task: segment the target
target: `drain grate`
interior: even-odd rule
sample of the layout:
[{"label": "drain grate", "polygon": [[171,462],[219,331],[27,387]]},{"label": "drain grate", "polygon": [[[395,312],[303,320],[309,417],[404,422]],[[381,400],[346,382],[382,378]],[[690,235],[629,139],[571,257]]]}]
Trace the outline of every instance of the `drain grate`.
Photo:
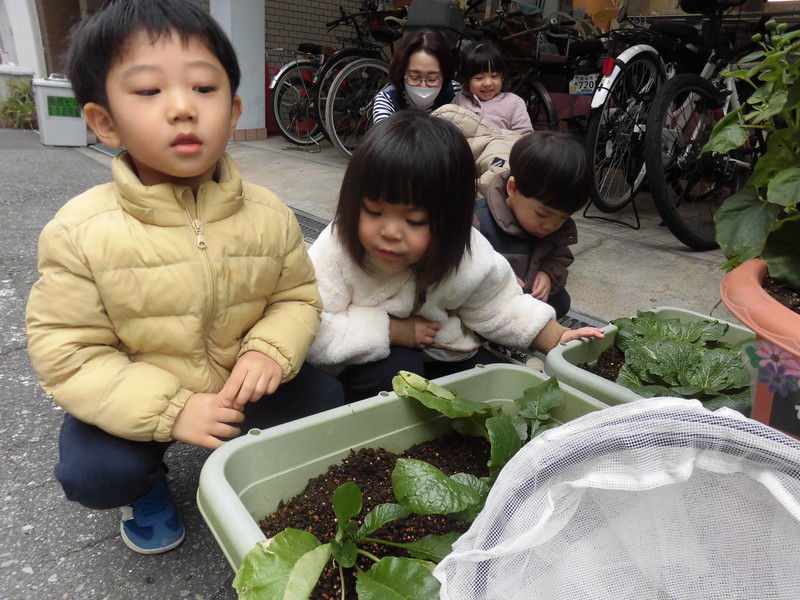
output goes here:
[{"label": "drain grate", "polygon": [[305,241],[312,244],[317,238],[324,228],[328,225],[328,221],[321,219],[311,214],[296,208],[292,208],[300,226]]},{"label": "drain grate", "polygon": [[576,329],[588,326],[602,328],[609,324],[608,323],[576,312],[570,311],[558,321],[560,324],[571,329]]}]

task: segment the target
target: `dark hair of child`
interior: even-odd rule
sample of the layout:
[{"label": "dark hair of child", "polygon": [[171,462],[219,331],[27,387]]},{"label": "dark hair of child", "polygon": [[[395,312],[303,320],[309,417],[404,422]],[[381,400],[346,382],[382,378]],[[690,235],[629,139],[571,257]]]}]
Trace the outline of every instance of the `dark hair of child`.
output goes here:
[{"label": "dark hair of child", "polygon": [[228,75],[232,96],[236,93],[240,80],[240,71],[235,52],[228,38],[217,23],[195,0],[172,0],[166,3],[159,0],[111,0],[104,8],[72,29],[66,58],[68,75],[80,106],[93,101],[110,110],[106,93],[106,79],[113,62],[123,56],[130,37],[139,32],[146,32],[152,42],[176,32],[184,43],[196,39],[206,44],[219,60]]},{"label": "dark hair of child", "polygon": [[427,210],[430,222],[431,242],[425,255],[415,268],[417,286],[420,291],[441,281],[457,267],[469,250],[476,189],[476,172],[473,157],[465,137],[457,127],[445,120],[430,117],[421,111],[409,110],[395,113],[370,129],[357,147],[348,165],[342,184],[334,222],[350,256],[360,267],[366,270],[364,249],[358,238],[359,222],[364,198],[394,204],[409,205]]},{"label": "dark hair of child", "polygon": [[392,57],[389,67],[389,82],[397,89],[401,91],[404,87],[404,78],[411,55],[421,51],[434,57],[438,60],[440,69],[442,74],[443,86],[447,86],[455,75],[455,60],[447,39],[443,34],[433,30],[418,30],[411,33],[404,38]]},{"label": "dark hair of child", "polygon": [[501,51],[498,47],[491,43],[487,42],[482,42],[473,45],[466,49],[461,58],[459,69],[460,82],[462,86],[462,90],[469,94],[469,87],[470,81],[473,77],[482,73],[490,72],[499,74],[505,78],[507,67]]},{"label": "dark hair of child", "polygon": [[509,157],[510,173],[514,178],[518,189],[523,196],[537,199],[547,206],[569,214],[575,213],[585,205],[589,198],[594,185],[594,176],[586,149],[582,142],[571,133],[555,131],[538,131],[521,137],[513,146]]}]

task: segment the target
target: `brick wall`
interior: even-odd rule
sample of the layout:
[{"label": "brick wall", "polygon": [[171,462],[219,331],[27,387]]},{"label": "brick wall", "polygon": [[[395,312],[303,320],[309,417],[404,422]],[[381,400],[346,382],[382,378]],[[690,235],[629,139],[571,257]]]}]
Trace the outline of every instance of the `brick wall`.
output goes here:
[{"label": "brick wall", "polygon": [[324,24],[341,16],[338,10],[339,6],[351,11],[358,11],[363,4],[362,0],[327,0],[309,1],[287,0],[268,0],[265,5],[266,9],[266,46],[269,56],[270,67],[278,66],[291,60],[291,56],[286,57],[275,52],[269,53],[269,48],[281,48],[296,49],[299,43],[308,42],[337,47],[342,45],[337,37],[352,37],[351,28],[343,26],[328,34]]}]

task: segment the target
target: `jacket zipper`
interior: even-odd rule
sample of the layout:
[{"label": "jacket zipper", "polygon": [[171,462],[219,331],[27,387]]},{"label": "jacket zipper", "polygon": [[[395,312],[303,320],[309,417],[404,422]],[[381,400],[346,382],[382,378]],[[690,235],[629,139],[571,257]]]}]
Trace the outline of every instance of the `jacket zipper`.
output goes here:
[{"label": "jacket zipper", "polygon": [[205,273],[208,279],[209,298],[208,307],[203,324],[203,342],[207,352],[207,336],[215,309],[217,298],[215,271],[213,261],[207,251],[207,244],[204,234],[204,223],[202,219],[201,208],[202,203],[201,198],[202,191],[198,189],[198,195],[195,199],[194,212],[189,202],[185,207],[192,229],[195,235],[196,245],[200,250],[206,265],[206,269]]}]

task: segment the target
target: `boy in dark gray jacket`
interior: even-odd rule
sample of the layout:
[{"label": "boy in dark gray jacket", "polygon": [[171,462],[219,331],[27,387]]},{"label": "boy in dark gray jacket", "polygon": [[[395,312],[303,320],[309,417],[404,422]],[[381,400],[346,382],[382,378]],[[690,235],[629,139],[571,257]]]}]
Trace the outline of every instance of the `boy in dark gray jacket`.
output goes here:
[{"label": "boy in dark gray jacket", "polygon": [[577,242],[577,228],[571,216],[585,205],[589,198],[593,183],[593,175],[584,146],[571,134],[552,131],[541,131],[524,136],[514,144],[509,157],[510,170],[497,175],[490,185],[488,195],[477,202],[474,224],[491,243],[495,250],[505,256],[511,265],[524,291],[555,307],[557,319],[562,317],[569,311],[571,299],[565,288],[569,267],[575,259],[569,247]]}]

